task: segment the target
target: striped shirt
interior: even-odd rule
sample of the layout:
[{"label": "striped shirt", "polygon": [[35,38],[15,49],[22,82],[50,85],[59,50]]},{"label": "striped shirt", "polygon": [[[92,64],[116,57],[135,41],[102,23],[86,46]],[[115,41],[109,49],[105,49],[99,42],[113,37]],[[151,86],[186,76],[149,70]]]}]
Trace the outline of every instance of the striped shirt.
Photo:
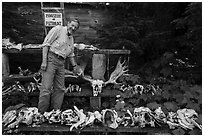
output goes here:
[{"label": "striped shirt", "polygon": [[58,55],[62,56],[64,58],[68,57],[72,57],[75,56],[74,53],[74,41],[73,36],[68,36],[67,33],[67,26],[58,26],[60,25],[53,27],[49,32],[45,38],[43,44],[44,45],[50,46],[50,51],[53,52]]}]

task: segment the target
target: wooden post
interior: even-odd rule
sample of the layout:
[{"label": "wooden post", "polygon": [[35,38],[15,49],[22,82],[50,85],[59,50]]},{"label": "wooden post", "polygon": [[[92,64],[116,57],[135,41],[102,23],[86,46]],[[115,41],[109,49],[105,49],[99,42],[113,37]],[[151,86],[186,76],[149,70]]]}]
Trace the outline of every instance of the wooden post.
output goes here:
[{"label": "wooden post", "polygon": [[99,110],[101,107],[101,97],[95,96],[91,97],[90,98],[90,105],[93,110]]},{"label": "wooden post", "polygon": [[96,79],[105,80],[104,77],[104,75],[106,71],[106,56],[103,54],[94,54],[92,58],[92,75],[93,79]]},{"label": "wooden post", "polygon": [[10,72],[9,62],[9,58],[7,54],[3,53],[2,54],[2,77],[7,76],[9,76]]}]

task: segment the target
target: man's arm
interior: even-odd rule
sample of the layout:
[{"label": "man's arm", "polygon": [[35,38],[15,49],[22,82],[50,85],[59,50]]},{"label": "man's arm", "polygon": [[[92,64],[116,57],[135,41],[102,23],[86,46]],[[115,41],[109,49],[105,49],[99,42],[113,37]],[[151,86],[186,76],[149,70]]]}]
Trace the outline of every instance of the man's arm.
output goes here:
[{"label": "man's arm", "polygon": [[79,75],[83,74],[83,70],[81,69],[79,65],[78,66],[75,60],[74,56],[70,56],[72,57],[69,57],[71,63],[73,67],[73,72],[78,75]]},{"label": "man's arm", "polygon": [[47,58],[48,52],[50,47],[49,46],[45,46],[44,48],[43,46],[42,55],[42,59],[41,70],[45,71],[47,67]]},{"label": "man's arm", "polygon": [[77,64],[74,58],[74,56],[70,56],[72,57],[69,57],[71,63],[73,67],[77,66]]},{"label": "man's arm", "polygon": [[56,40],[59,35],[60,31],[60,27],[58,26],[54,27],[49,31],[49,32],[45,38],[43,44],[39,47],[43,47],[42,54],[42,59],[41,70],[45,71],[47,67],[47,57],[51,44]]}]

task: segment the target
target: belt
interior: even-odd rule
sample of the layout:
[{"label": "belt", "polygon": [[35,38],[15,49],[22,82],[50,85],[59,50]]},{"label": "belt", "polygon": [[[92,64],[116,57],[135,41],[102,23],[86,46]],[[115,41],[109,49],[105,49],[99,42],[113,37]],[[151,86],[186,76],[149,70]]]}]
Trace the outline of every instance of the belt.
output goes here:
[{"label": "belt", "polygon": [[48,52],[53,55],[59,59],[61,60],[65,60],[64,57],[61,56],[51,51]]}]

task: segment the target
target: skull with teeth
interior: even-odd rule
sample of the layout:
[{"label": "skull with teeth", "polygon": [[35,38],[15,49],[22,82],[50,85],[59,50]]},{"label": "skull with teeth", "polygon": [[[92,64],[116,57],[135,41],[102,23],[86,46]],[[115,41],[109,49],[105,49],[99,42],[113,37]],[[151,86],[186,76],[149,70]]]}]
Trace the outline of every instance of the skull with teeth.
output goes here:
[{"label": "skull with teeth", "polygon": [[104,109],[106,110],[102,110],[102,120],[104,125],[109,127],[115,129],[119,126],[118,125],[117,121],[118,115],[116,111],[111,109]]},{"label": "skull with teeth", "polygon": [[153,115],[152,117],[151,110],[149,108],[145,107],[138,107],[140,108],[135,108],[134,111],[133,117],[134,123],[136,126],[145,127],[145,125],[150,125],[151,127],[155,127],[154,122]]},{"label": "skull with teeth", "polygon": [[133,116],[131,112],[128,110],[126,110],[126,111],[122,117],[120,119],[118,116],[118,121],[120,124],[121,125],[126,126],[124,127],[129,126],[133,126],[134,122],[133,120]]},{"label": "skull with teeth", "polygon": [[108,84],[117,84],[115,85],[120,84],[115,81],[121,76],[128,71],[127,67],[128,68],[126,61],[125,60],[122,64],[121,59],[120,57],[119,59],[116,66],[115,70],[112,72],[108,81],[98,80],[100,79],[95,80],[89,77],[85,76],[83,72],[82,71],[82,75],[81,75],[83,79],[88,81],[92,84],[93,92],[93,96],[97,96],[100,92],[101,93],[103,85],[106,86]]},{"label": "skull with teeth", "polygon": [[49,112],[44,112],[43,116],[44,116],[47,121],[51,124],[52,123],[56,123],[60,122],[60,118],[61,112],[60,110],[55,110],[57,111],[53,110]]},{"label": "skull with teeth", "polygon": [[172,112],[168,112],[167,119],[167,124],[168,124],[170,129],[176,129],[174,128],[178,126],[178,120],[177,115],[178,117],[177,113]]},{"label": "skull with teeth", "polygon": [[166,123],[167,121],[165,113],[162,111],[161,107],[159,107],[154,111],[155,115],[154,116],[157,121],[158,122],[160,122],[157,124],[162,123]]},{"label": "skull with teeth", "polygon": [[193,130],[193,129],[195,126],[202,130],[202,128],[196,121],[197,117],[198,119],[198,114],[194,111],[196,110],[190,109],[188,109],[184,108],[186,109],[181,109],[177,110],[178,118],[179,125],[185,129],[188,129]]},{"label": "skull with teeth", "polygon": [[98,96],[99,93],[101,93],[104,82],[101,80],[94,80],[92,83],[93,92],[93,96]]},{"label": "skull with teeth", "polygon": [[59,110],[54,111],[56,110],[54,110],[50,117],[48,121],[49,121],[50,125],[52,123],[59,123],[61,121],[60,117],[61,115],[61,111]]},{"label": "skull with teeth", "polygon": [[21,119],[21,123],[26,123],[24,124],[30,125],[32,123],[34,114],[36,114],[38,110],[37,108],[26,108],[22,109],[19,113],[18,117],[22,118]]},{"label": "skull with teeth", "polygon": [[37,113],[35,114],[34,114],[33,118],[33,122],[37,125],[41,124],[45,121],[44,117],[41,113]]},{"label": "skull with teeth", "polygon": [[61,114],[61,124],[69,125],[73,125],[72,124],[77,122],[79,118],[74,112],[72,109],[70,109],[63,111]]},{"label": "skull with teeth", "polygon": [[135,85],[133,89],[134,89],[134,94],[139,94],[137,93],[142,94],[143,93],[144,87],[141,85]]}]

